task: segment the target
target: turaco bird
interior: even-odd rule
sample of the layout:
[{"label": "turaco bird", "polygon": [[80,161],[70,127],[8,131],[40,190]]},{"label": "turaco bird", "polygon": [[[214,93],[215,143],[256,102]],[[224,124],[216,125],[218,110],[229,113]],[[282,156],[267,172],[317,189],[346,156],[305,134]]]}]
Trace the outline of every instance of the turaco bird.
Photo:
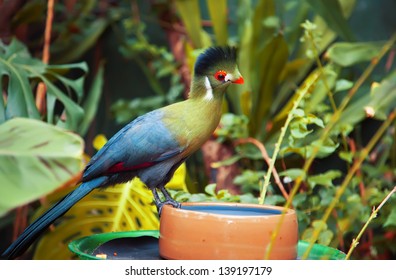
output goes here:
[{"label": "turaco bird", "polygon": [[[180,207],[179,203],[173,200],[166,190],[165,185],[171,178],[176,169],[211,136],[218,125],[221,117],[223,96],[227,88],[231,83],[242,84],[244,80],[239,71],[236,62],[236,49],[228,47],[211,47],[204,51],[197,59],[188,99],[147,113],[137,118],[125,126],[108,141],[105,146],[95,154],[87,165],[84,171],[81,185],[62,199],[29,226],[7,250],[2,254],[2,258],[12,259],[20,256],[44,230],[58,218],[64,214],[76,203],[94,189],[129,181],[135,177],[139,177],[152,192],[154,197],[154,201],[160,215],[163,205],[169,204],[175,207]],[[164,201],[160,200],[157,189],[163,193]]]}]

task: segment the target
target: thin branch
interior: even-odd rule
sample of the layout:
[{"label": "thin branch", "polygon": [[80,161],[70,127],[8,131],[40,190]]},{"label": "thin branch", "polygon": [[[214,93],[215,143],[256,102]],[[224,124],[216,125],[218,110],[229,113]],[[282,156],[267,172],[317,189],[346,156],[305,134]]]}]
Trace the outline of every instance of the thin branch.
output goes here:
[{"label": "thin branch", "polygon": [[[54,1],[56,0],[48,0],[47,5],[47,14],[45,30],[44,41],[42,60],[44,63],[48,64],[50,57],[50,46],[52,26],[54,11]],[[36,105],[38,109],[38,110],[42,115],[45,111],[45,105],[46,87],[44,83],[40,82],[38,85],[36,93]]]},{"label": "thin branch", "polygon": [[[365,186],[363,181],[361,169],[359,168],[356,173],[357,177],[361,179],[359,183],[359,188],[360,194],[363,204],[366,204],[366,197]],[[349,139],[348,143],[349,143],[351,153],[355,155],[357,151],[355,142],[353,139]],[[356,161],[356,159],[353,160]]]},{"label": "thin branch", "polygon": [[[248,137],[250,138],[239,139],[234,142],[237,145],[248,143],[250,143],[256,146],[260,151],[262,155],[268,166],[270,165],[271,160],[269,156],[263,143],[254,138]],[[281,181],[277,171],[275,167],[274,167],[272,172],[274,177],[275,182],[278,186],[282,194],[287,201],[288,198],[288,194],[285,189]]]},{"label": "thin branch", "polygon": [[345,258],[346,260],[349,259],[352,253],[359,243],[359,241],[361,238],[363,234],[372,220],[376,218],[379,211],[382,207],[396,191],[396,185],[388,194],[383,200],[377,208],[373,207],[372,213],[369,218],[360,231],[358,235],[352,242],[349,250]]},{"label": "thin branch", "polygon": [[131,11],[132,17],[135,22],[136,23],[140,23],[141,19],[140,21],[140,13],[138,4],[136,0],[132,0],[134,1],[131,1]]},{"label": "thin branch", "polygon": [[[272,171],[283,140],[290,123],[294,117],[294,114],[304,96],[309,93],[309,91],[316,82],[320,76],[320,73],[314,73],[310,79],[305,83],[301,89],[297,91],[297,97],[293,104],[292,108],[288,114],[285,122],[281,129],[279,137],[275,145],[275,147],[265,178],[260,194],[259,201],[260,204],[263,204],[264,202]],[[288,208],[287,206],[284,208]]]}]

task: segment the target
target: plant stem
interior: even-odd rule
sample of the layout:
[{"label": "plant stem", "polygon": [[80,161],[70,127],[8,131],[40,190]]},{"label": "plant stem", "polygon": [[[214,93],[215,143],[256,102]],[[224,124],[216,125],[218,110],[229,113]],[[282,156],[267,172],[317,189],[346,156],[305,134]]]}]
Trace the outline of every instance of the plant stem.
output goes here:
[{"label": "plant stem", "polygon": [[265,178],[260,194],[259,200],[259,204],[264,204],[266,194],[269,184],[272,171],[274,168],[275,162],[281,146],[284,137],[286,133],[288,127],[294,116],[295,112],[304,96],[308,93],[310,88],[315,84],[321,73],[314,73],[303,86],[302,89],[297,91],[298,96],[294,102],[292,108],[288,114],[285,122],[281,129],[279,137],[275,145],[275,147]]},{"label": "plant stem", "polygon": [[[335,196],[332,200],[330,204],[327,208],[321,220],[323,225],[326,223],[331,214],[333,210],[336,206],[356,172],[360,168],[362,163],[366,159],[370,152],[374,147],[386,130],[392,123],[396,116],[396,109],[393,110],[387,119],[381,126],[370,140],[366,147],[362,149],[358,157],[347,174],[341,185],[337,190]],[[306,259],[314,244],[318,238],[322,230],[322,227],[318,227],[314,229],[314,230],[308,247],[304,253],[301,259]]]},{"label": "plant stem", "polygon": [[[312,32],[312,30],[307,30],[308,37],[311,43],[314,57],[319,70],[323,74],[322,76],[323,84],[325,88],[333,111],[337,111],[337,107],[333,96],[334,96],[333,92],[332,92],[327,80],[324,68],[322,63],[320,59],[318,50],[314,42],[314,36]],[[343,134],[341,135],[342,139],[342,142],[345,152],[348,152],[348,148],[346,136]]]},{"label": "plant stem", "polygon": [[[54,11],[54,1],[56,0],[48,0],[47,5],[47,15],[45,29],[44,42],[42,60],[44,63],[48,64],[50,56],[50,45],[52,26]],[[40,82],[38,85],[36,93],[36,104],[37,108],[41,115],[42,114],[43,114],[45,110],[45,105],[46,87],[44,83]]]},{"label": "plant stem", "polygon": [[388,194],[383,200],[377,208],[374,207],[372,213],[367,221],[364,225],[355,239],[353,239],[349,250],[345,258],[346,260],[350,259],[350,257],[352,253],[359,243],[359,241],[361,238],[363,234],[372,220],[376,218],[379,211],[382,207],[396,191],[396,185]]},{"label": "plant stem", "polygon": [[[248,138],[240,139],[239,139],[235,141],[236,146],[237,145],[246,143],[250,143],[256,146],[260,151],[262,155],[268,166],[270,165],[271,160],[269,156],[263,143],[256,139],[251,137]],[[288,198],[288,194],[285,189],[281,181],[277,171],[275,167],[274,166],[272,173],[274,177],[275,181],[275,182],[278,186],[282,194],[287,201]]]},{"label": "plant stem", "polygon": [[319,55],[318,51],[314,42],[314,36],[312,32],[312,30],[307,30],[308,37],[311,43],[314,57],[317,65],[322,75],[323,79],[323,83],[326,89],[327,94],[333,111],[336,111],[337,109],[336,104],[333,97],[333,94],[327,81],[324,69],[321,61]]}]

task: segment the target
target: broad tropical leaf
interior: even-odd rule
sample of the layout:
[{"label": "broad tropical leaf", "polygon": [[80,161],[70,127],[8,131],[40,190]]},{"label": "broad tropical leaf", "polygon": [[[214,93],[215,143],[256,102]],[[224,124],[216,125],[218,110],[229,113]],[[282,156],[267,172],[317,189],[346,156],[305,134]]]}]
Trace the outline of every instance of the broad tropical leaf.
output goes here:
[{"label": "broad tropical leaf", "polygon": [[20,118],[15,118],[0,125],[0,216],[4,214],[11,209],[37,199],[59,187],[82,170],[83,141],[78,135],[40,121]]},{"label": "broad tropical leaf", "polygon": [[355,43],[341,42],[331,45],[327,52],[329,59],[339,65],[346,67],[351,66],[358,63],[369,61],[379,54],[385,42],[359,42]]},{"label": "broad tropical leaf", "polygon": [[213,29],[216,37],[217,44],[220,45],[226,45],[228,40],[228,36],[227,15],[227,1],[225,0],[219,0],[215,1],[207,0],[206,2],[207,4],[211,19],[213,25]]},{"label": "broad tropical leaf", "polygon": [[102,87],[104,82],[104,67],[102,62],[99,68],[93,81],[90,89],[87,95],[87,97],[83,105],[84,112],[84,116],[79,126],[78,131],[79,135],[85,135],[88,130],[90,125],[96,114],[101,95],[102,91]]},{"label": "broad tropical leaf", "polygon": [[176,0],[175,5],[178,11],[185,26],[190,39],[191,39],[195,48],[204,48],[203,36],[204,32],[201,26],[201,19],[200,8],[198,0],[191,0],[187,1],[183,0]]},{"label": "broad tropical leaf", "polygon": [[[24,117],[36,119],[41,118],[35,104],[33,90],[40,80],[46,85],[47,93],[47,122],[59,125],[75,131],[83,118],[83,109],[77,103],[81,101],[83,94],[83,88],[84,76],[74,79],[70,79],[63,76],[67,71],[76,70],[86,73],[88,69],[85,63],[80,63],[60,65],[48,65],[30,55],[27,49],[22,43],[14,38],[8,46],[0,42],[0,80],[5,80],[9,82],[1,84],[1,90],[5,92],[6,99],[0,103],[0,121],[16,117]],[[56,111],[55,105],[57,101],[63,105],[66,115],[66,119],[62,118],[63,110]]]}]

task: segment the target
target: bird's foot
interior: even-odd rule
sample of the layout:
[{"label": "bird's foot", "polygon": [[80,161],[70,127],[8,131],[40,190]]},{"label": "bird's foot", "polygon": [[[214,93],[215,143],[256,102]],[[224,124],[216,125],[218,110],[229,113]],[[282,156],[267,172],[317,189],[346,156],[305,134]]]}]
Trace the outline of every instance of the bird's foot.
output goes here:
[{"label": "bird's foot", "polygon": [[172,199],[170,201],[169,199],[164,201],[163,201],[157,204],[157,210],[160,217],[161,215],[163,206],[168,205],[170,205],[174,207],[175,208],[181,208],[181,203],[178,202]]}]

